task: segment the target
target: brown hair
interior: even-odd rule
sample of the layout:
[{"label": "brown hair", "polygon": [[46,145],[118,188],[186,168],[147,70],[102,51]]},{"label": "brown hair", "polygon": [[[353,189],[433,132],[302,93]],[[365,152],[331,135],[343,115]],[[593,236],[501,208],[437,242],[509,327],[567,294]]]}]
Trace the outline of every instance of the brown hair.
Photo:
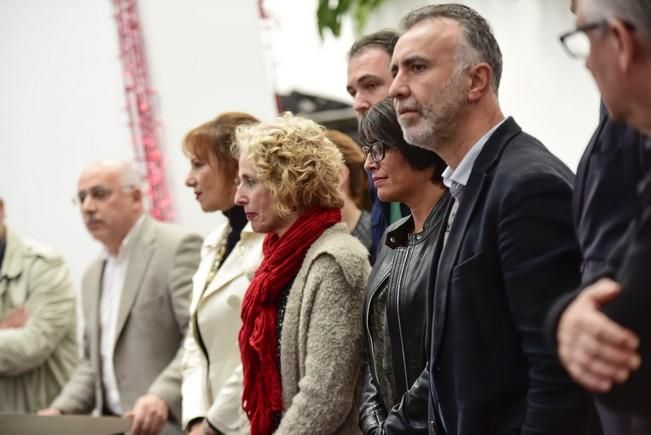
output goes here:
[{"label": "brown hair", "polygon": [[395,46],[399,37],[398,33],[389,29],[385,29],[377,32],[365,35],[358,39],[351,47],[348,53],[348,58],[349,60],[369,48],[379,48],[386,52],[391,58]]},{"label": "brown hair", "polygon": [[239,125],[252,124],[260,122],[255,117],[249,114],[240,112],[226,112],[221,114],[214,119],[199,126],[187,133],[183,141],[183,150],[186,156],[195,156],[199,159],[208,163],[213,167],[218,168],[223,171],[226,179],[235,179],[237,175],[238,164],[237,157],[233,152],[234,131]]},{"label": "brown hair", "polygon": [[366,210],[371,210],[371,198],[368,186],[368,179],[367,174],[364,168],[365,157],[359,145],[348,135],[336,130],[326,130],[326,137],[337,146],[343,157],[346,166],[349,172],[349,186],[351,197],[353,201],[359,209]]}]

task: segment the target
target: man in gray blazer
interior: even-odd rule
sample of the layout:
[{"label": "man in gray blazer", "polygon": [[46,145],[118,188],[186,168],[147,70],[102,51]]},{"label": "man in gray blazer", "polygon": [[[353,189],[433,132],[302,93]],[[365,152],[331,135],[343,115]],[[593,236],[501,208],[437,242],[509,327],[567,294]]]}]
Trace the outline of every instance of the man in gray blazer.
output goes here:
[{"label": "man in gray blazer", "polygon": [[135,435],[168,434],[180,433],[181,410],[180,371],[182,340],[185,335],[189,312],[188,307],[193,275],[198,265],[201,238],[176,226],[155,221],[144,214],[143,199],[138,173],[131,163],[117,161],[104,161],[90,165],[80,176],[76,199],[81,209],[85,224],[91,235],[103,245],[104,253],[90,265],[83,278],[81,295],[84,321],[84,356],[71,379],[48,409],[40,411],[41,415],[92,413],[96,415],[125,415],[133,418],[131,433]]}]

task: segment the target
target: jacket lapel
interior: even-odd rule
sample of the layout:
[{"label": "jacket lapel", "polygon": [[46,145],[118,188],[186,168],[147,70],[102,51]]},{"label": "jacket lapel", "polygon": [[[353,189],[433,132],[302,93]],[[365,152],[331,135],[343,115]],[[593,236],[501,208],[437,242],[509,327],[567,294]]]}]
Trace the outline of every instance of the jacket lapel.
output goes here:
[{"label": "jacket lapel", "polygon": [[155,236],[151,224],[150,218],[146,217],[142,224],[142,226],[134,238],[128,266],[119,306],[115,332],[114,343],[117,343],[119,337],[128,317],[134,302],[139,291],[154,252],[154,248]]},{"label": "jacket lapel", "polygon": [[220,267],[217,273],[212,281],[209,285],[201,299],[202,300],[222,288],[231,281],[244,273],[242,261],[242,258],[235,258],[233,251]]},{"label": "jacket lapel", "polygon": [[573,198],[573,207],[575,228],[578,227],[578,222],[583,212],[583,206],[585,195],[585,183],[590,163],[590,159],[598,143],[607,120],[607,116],[602,116],[599,123],[598,127],[592,137],[582,156],[577,169],[577,177],[575,177],[575,182]]},{"label": "jacket lapel", "polygon": [[[250,266],[248,264],[250,260],[247,250],[250,246],[248,239],[255,235],[249,222],[241,232],[241,238],[235,246],[232,252],[220,266],[218,271],[201,298],[201,302],[210,295],[224,287],[233,280],[246,273]],[[228,237],[228,232],[224,231],[221,237]],[[217,241],[217,246],[221,243]]]},{"label": "jacket lapel", "polygon": [[[474,211],[477,206],[482,193],[490,185],[488,171],[498,162],[505,146],[513,137],[522,131],[512,118],[508,118],[491,136],[474,163],[468,183],[463,190],[462,199],[459,205],[457,213],[451,227],[447,242],[441,253],[437,270],[432,321],[433,327],[431,361],[435,361],[442,342],[446,315],[448,293],[450,288],[452,273],[457,263],[460,251]],[[450,209],[455,202],[451,201]]]}]

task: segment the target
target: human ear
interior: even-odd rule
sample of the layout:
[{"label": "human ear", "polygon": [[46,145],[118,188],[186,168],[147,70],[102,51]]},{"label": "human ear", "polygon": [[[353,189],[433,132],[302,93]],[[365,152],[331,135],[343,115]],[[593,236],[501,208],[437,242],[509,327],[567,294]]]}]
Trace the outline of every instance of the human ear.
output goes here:
[{"label": "human ear", "polygon": [[491,89],[492,83],[493,72],[490,66],[486,63],[482,62],[471,66],[469,70],[470,86],[468,90],[468,98],[469,102],[475,102],[479,100]]}]

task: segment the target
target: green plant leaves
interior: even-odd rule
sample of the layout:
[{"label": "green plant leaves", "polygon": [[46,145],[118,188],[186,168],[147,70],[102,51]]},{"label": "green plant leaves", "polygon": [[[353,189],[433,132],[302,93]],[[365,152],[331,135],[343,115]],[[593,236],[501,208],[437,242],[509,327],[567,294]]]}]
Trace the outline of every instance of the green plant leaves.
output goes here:
[{"label": "green plant leaves", "polygon": [[352,15],[355,22],[356,31],[360,33],[363,31],[370,13],[374,11],[384,0],[319,0],[317,11],[317,22],[319,34],[323,39],[325,29],[330,30],[335,37],[340,36],[342,19],[347,15]]}]

